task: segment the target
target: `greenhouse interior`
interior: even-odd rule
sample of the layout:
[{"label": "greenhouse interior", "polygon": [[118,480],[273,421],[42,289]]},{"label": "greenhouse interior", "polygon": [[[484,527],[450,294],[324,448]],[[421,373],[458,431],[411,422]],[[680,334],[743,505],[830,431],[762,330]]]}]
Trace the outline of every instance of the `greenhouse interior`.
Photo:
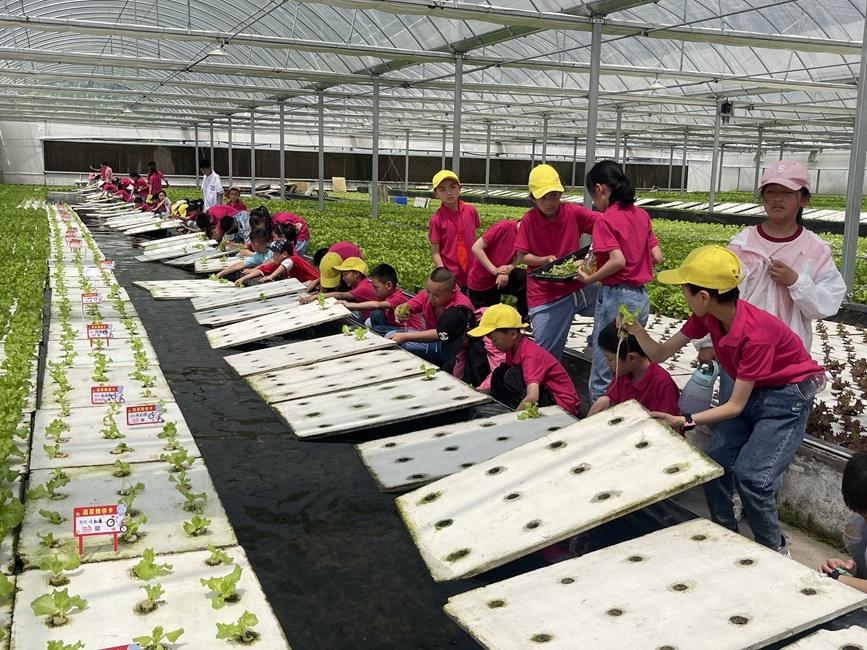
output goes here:
[{"label": "greenhouse interior", "polygon": [[0,9],[0,258],[4,277],[0,323],[0,650],[174,650],[252,646],[266,650],[611,649],[867,649],[867,65],[865,0],[344,0],[21,2]]}]

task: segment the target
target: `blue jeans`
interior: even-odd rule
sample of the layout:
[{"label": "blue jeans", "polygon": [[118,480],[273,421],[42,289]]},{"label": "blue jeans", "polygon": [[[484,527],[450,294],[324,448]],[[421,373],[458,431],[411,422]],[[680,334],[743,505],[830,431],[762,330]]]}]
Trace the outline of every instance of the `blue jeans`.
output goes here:
[{"label": "blue jeans", "polygon": [[742,413],[738,416],[718,423],[716,429],[705,450],[706,455],[723,467],[724,475],[703,485],[711,517],[714,522],[733,531],[738,532],[738,525],[733,512],[732,497],[735,486],[741,497],[745,515],[757,542],[776,551],[783,546],[776,503],[776,495],[782,483],[782,475],[790,463],[804,437],[806,424],[817,388],[810,377],[798,383],[775,387],[754,388]]},{"label": "blue jeans", "polygon": [[601,285],[594,316],[594,325],[592,337],[593,355],[589,384],[590,402],[594,402],[605,394],[613,377],[613,372],[607,367],[605,357],[597,342],[598,333],[607,325],[616,319],[620,305],[626,305],[630,312],[634,313],[636,309],[640,310],[638,318],[642,325],[646,325],[649,313],[649,301],[646,289],[642,286],[637,288],[623,284],[619,285]]},{"label": "blue jeans", "polygon": [[595,296],[598,289],[596,285],[590,285],[579,291],[554,301],[545,304],[530,308],[528,316],[533,328],[533,336],[534,342],[547,351],[558,360],[561,358],[572,322],[575,315],[589,316],[593,315],[596,305]]},{"label": "blue jeans", "polygon": [[366,320],[365,325],[367,327],[373,332],[383,337],[390,332],[395,331],[394,325],[387,323],[386,314],[381,310],[376,310],[371,313],[370,317]]},{"label": "blue jeans", "polygon": [[304,240],[302,241],[296,241],[295,248],[296,254],[300,256],[305,255],[309,240]]},{"label": "blue jeans", "polygon": [[[441,341],[429,342],[423,342],[409,341],[400,345],[401,348],[418,356],[426,361],[437,364],[441,364],[447,360],[442,354],[441,345]],[[422,331],[417,329],[397,330],[392,326],[386,334],[406,332],[415,332]]]}]

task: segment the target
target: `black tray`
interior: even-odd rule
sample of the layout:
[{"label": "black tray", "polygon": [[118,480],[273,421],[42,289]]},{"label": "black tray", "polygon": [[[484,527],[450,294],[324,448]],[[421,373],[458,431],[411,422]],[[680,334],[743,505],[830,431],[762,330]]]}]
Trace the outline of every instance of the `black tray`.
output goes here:
[{"label": "black tray", "polygon": [[559,258],[530,272],[529,275],[537,280],[562,283],[569,282],[576,278],[578,272],[566,275],[544,275],[545,272],[558,265],[568,260],[574,259],[583,260],[590,251],[592,245],[587,245],[576,251]]}]

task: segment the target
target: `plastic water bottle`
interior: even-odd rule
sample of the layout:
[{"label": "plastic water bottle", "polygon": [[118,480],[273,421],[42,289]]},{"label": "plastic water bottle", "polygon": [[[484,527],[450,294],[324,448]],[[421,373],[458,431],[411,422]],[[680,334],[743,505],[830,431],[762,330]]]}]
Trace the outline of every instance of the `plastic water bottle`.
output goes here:
[{"label": "plastic water bottle", "polygon": [[712,365],[699,365],[681,392],[678,404],[680,411],[691,415],[707,410],[710,406],[713,395],[714,385],[719,373],[719,366],[716,361],[712,361]]}]

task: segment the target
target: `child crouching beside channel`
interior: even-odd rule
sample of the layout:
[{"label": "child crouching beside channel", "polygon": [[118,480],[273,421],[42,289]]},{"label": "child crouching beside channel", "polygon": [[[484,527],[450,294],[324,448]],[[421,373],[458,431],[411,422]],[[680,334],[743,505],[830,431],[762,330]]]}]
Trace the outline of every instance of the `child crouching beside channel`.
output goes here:
[{"label": "child crouching beside channel", "polygon": [[605,395],[595,401],[588,412],[588,417],[618,404],[634,399],[651,412],[661,412],[676,416],[681,415],[678,406],[679,390],[669,373],[658,364],[649,359],[632,334],[621,340],[614,320],[601,330],[597,339],[597,344],[604,355],[607,366],[614,374]]},{"label": "child crouching beside channel", "polygon": [[691,341],[709,334],[720,366],[735,380],[731,398],[724,404],[697,414],[677,416],[659,412],[650,413],[676,430],[687,431],[699,424],[719,423],[704,452],[724,468],[724,475],[703,485],[712,521],[738,533],[732,498],[735,486],[742,499],[744,511],[756,542],[789,556],[788,548],[779,526],[776,498],[785,471],[804,437],[807,419],[816,393],[824,384],[824,371],[810,356],[799,337],[780,319],[739,299],[738,286],[745,277],[738,257],[731,251],[718,246],[706,246],[691,251],[679,268],[660,272],[657,278],[662,284],[681,284],[684,298],[692,314],[680,331],[663,343],[653,341],[638,321],[626,325],[619,315],[616,323],[633,335],[651,360],[658,363],[664,361]]},{"label": "child crouching beside channel", "polygon": [[[364,325],[375,333],[384,336],[388,333],[394,331],[402,326],[397,320],[395,312],[400,306],[408,303],[408,299],[398,285],[397,271],[389,264],[379,264],[371,270],[368,278],[374,290],[377,299],[357,302],[339,301],[339,303],[351,309],[370,313]],[[406,329],[421,330],[422,326],[420,318],[415,315],[410,315],[403,325]],[[408,305],[404,309],[409,313]]]},{"label": "child crouching beside channel", "polygon": [[489,307],[482,316],[479,326],[469,331],[468,335],[474,337],[488,336],[493,346],[499,351],[505,353],[505,362],[492,372],[490,394],[504,405],[517,411],[524,411],[529,404],[537,403],[539,407],[558,405],[573,415],[577,415],[581,403],[574,385],[565,369],[552,355],[526,337],[521,330],[527,327],[516,310],[511,306],[500,304]]}]

